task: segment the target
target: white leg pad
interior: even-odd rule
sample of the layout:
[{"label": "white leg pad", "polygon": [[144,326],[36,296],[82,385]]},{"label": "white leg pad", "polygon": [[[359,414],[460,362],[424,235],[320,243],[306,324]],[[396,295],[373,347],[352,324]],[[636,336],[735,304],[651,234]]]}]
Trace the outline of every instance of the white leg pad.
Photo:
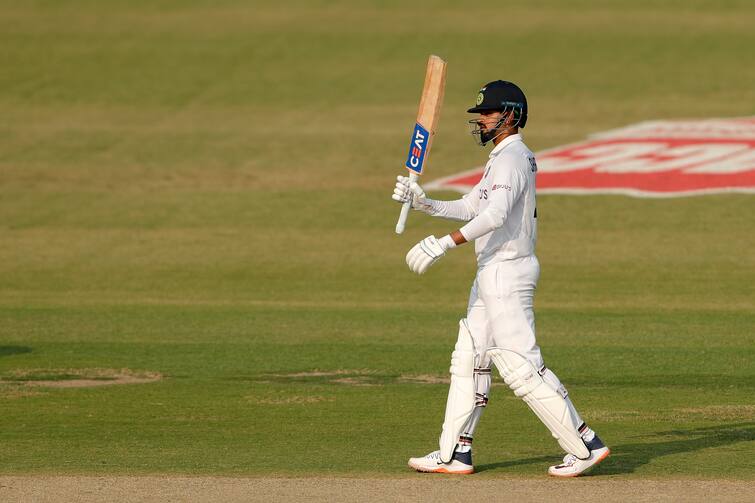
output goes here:
[{"label": "white leg pad", "polygon": [[583,421],[580,416],[569,397],[567,391],[556,375],[549,369],[545,369],[545,371],[540,373],[545,381],[560,394],[565,397],[564,398],[572,418],[573,424],[582,425]]},{"label": "white leg pad", "polygon": [[578,432],[579,424],[574,424],[574,420],[566,400],[566,392],[562,385],[556,389],[551,385],[540,375],[535,367],[528,359],[516,352],[500,348],[492,348],[488,353],[498,368],[507,385],[514,391],[515,395],[523,399],[531,409],[546,426],[560,445],[565,451],[582,459],[588,458],[590,454]]},{"label": "white leg pad", "polygon": [[465,319],[462,319],[459,324],[459,330],[458,339],[452,354],[450,371],[451,375],[451,380],[442,432],[440,438],[440,457],[443,462],[450,462],[461,432],[475,408],[475,386],[474,377],[475,355],[473,340]]}]

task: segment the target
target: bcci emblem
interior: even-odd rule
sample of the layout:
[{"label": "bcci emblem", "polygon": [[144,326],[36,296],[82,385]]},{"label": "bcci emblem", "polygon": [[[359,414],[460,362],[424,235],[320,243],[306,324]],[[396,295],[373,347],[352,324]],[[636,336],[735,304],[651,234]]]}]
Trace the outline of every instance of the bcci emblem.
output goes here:
[{"label": "bcci emblem", "polygon": [[484,98],[484,96],[482,92],[480,92],[477,97],[476,101],[476,105],[478,106],[483,102]]}]

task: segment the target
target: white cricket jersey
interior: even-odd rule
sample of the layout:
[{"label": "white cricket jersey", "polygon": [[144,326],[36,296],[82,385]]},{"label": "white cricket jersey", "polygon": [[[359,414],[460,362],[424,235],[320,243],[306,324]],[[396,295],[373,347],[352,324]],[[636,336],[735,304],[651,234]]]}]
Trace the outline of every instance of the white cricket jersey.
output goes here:
[{"label": "white cricket jersey", "polygon": [[534,155],[523,142],[519,133],[507,137],[492,150],[480,181],[463,199],[468,207],[472,207],[476,216],[459,230],[468,241],[475,240],[475,249],[479,266],[534,255],[537,235],[536,222],[536,200],[535,181],[537,168]]}]

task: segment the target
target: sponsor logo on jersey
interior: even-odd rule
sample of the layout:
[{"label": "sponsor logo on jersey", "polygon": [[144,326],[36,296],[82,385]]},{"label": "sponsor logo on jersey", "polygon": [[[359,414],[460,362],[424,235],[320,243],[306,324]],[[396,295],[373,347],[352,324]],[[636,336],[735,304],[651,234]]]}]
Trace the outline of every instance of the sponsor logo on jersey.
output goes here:
[{"label": "sponsor logo on jersey", "polygon": [[406,163],[406,167],[410,170],[415,172],[421,175],[429,138],[429,132],[418,123],[416,123],[415,126],[410,144],[408,157]]},{"label": "sponsor logo on jersey", "polygon": [[[564,193],[569,194],[614,193],[643,197],[668,197],[725,192],[755,193],[755,117],[726,119],[644,122],[619,129],[596,134],[581,142],[554,148],[537,153],[536,179],[538,193]],[[428,189],[449,189],[467,192],[481,179],[480,167],[427,184]]]}]

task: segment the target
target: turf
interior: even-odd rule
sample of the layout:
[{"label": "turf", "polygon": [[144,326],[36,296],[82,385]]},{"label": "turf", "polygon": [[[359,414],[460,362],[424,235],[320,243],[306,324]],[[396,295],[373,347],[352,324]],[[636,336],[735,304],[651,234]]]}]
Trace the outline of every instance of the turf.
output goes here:
[{"label": "turf", "polygon": [[[444,176],[482,163],[487,155],[466,135],[465,111],[483,82],[502,76],[523,84],[532,105],[525,138],[534,150],[559,145],[594,132],[647,119],[755,115],[754,10],[750,2],[543,2],[474,8],[455,2],[257,2],[113,1],[1,2],[0,7],[0,358],[0,473],[406,474],[406,458],[434,448],[442,416],[448,359],[475,267],[471,249],[453,252],[422,278],[411,277],[402,260],[407,249],[424,235],[452,230],[452,225],[413,214],[405,236],[392,235],[397,209],[387,197],[405,156],[427,53],[439,53],[450,61],[446,102],[428,176]],[[669,200],[644,200],[612,196],[538,198],[540,279],[536,305],[538,336],[547,362],[567,384],[576,403],[615,453],[595,474],[632,477],[755,478],[755,266],[754,197],[721,195]],[[503,386],[496,386],[476,440],[476,463],[483,476],[538,475],[561,454],[543,427]],[[160,382],[91,388],[24,387],[12,382],[18,370],[65,379],[71,369],[125,369],[162,373]]]}]

